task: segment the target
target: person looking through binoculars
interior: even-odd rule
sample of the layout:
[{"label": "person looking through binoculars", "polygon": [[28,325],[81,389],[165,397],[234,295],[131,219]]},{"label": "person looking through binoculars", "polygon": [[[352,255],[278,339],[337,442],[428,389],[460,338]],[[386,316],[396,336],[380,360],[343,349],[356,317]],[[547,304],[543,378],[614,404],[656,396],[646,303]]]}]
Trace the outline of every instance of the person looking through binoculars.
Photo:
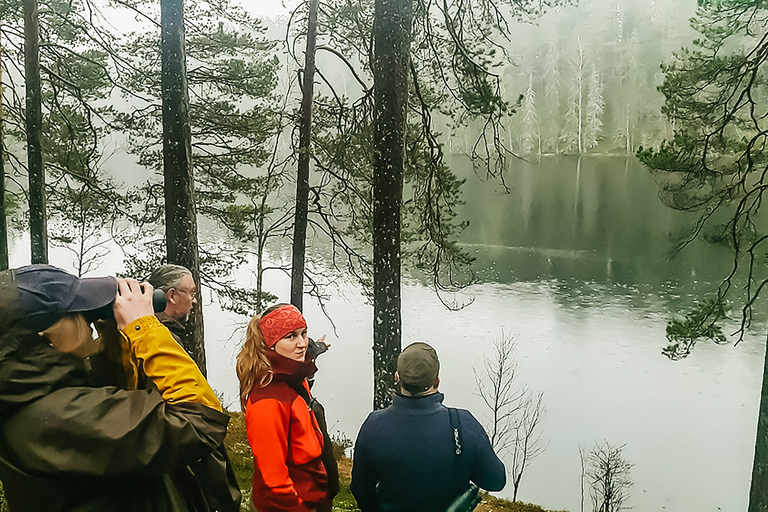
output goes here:
[{"label": "person looking through binoculars", "polygon": [[[240,492],[223,446],[229,417],[197,366],[154,315],[153,286],[131,279],[79,278],[50,265],[32,265],[0,272],[0,474],[10,512],[41,511],[239,511]],[[94,340],[91,325],[100,335]]]}]

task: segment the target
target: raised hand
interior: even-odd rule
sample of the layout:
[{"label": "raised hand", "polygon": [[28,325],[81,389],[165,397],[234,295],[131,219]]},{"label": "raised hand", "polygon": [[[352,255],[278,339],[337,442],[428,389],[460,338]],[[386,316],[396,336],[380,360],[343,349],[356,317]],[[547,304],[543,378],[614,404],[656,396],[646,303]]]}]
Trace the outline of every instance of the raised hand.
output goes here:
[{"label": "raised hand", "polygon": [[114,313],[118,329],[122,331],[125,327],[139,318],[146,316],[153,315],[154,311],[152,302],[153,288],[148,282],[140,283],[134,279],[117,279],[118,288],[114,308]]}]

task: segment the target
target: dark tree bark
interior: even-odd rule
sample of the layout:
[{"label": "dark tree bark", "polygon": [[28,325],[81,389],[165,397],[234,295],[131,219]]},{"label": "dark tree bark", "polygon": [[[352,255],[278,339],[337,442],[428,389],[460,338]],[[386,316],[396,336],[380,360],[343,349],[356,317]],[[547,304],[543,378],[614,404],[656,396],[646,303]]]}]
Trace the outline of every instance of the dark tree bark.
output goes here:
[{"label": "dark tree bark", "polygon": [[184,266],[192,272],[197,288],[197,303],[187,323],[187,331],[182,343],[202,371],[206,375],[206,362],[204,346],[204,338],[197,231],[196,212],[194,197],[194,181],[191,157],[191,134],[189,118],[189,103],[186,72],[185,33],[183,16],[184,8],[183,0],[161,0],[161,56],[162,76],[161,80],[163,119],[163,157],[167,258],[168,262]]},{"label": "dark tree bark", "polygon": [[309,16],[303,82],[303,94],[301,106],[300,127],[300,139],[295,206],[294,230],[292,252],[291,293],[291,303],[301,311],[303,306],[303,288],[306,246],[306,237],[308,216],[309,171],[312,122],[312,113],[315,66],[315,49],[318,0],[310,0]]},{"label": "dark tree bark", "polygon": [[[5,179],[5,169],[4,165],[5,161],[4,130],[4,115],[2,95],[0,93],[0,270],[5,270],[9,268],[8,241],[6,207],[5,196],[6,198]],[[0,83],[2,83],[2,67],[0,64]],[[2,58],[2,49],[0,46],[0,58]]]},{"label": "dark tree bark", "polygon": [[5,150],[2,138],[2,119],[0,119],[0,270],[5,270],[9,268],[8,239],[6,208],[6,203],[5,199],[6,195],[5,183],[4,154]]},{"label": "dark tree bark", "polygon": [[375,9],[373,63],[375,116],[374,123],[373,212],[373,244],[374,362],[374,409],[387,407],[391,401],[397,359],[401,348],[401,223],[406,115],[408,96],[408,76],[413,9],[411,0],[376,0]]},{"label": "dark tree bark", "polygon": [[38,9],[37,0],[24,0],[25,56],[26,108],[26,130],[27,138],[30,228],[31,258],[32,263],[48,263],[48,249],[45,190],[45,177],[43,164],[41,143],[42,121],[41,90],[39,51]]},{"label": "dark tree bark", "polygon": [[757,431],[749,501],[748,512],[768,512],[768,346],[765,353],[765,359],[757,426]]}]

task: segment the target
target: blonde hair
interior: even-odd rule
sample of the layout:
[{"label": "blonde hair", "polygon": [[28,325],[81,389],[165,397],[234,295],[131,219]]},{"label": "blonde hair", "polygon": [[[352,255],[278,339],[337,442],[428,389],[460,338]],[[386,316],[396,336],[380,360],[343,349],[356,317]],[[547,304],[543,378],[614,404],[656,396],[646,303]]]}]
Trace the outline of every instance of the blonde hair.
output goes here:
[{"label": "blonde hair", "polygon": [[67,313],[60,318],[57,322],[40,333],[40,334],[48,339],[53,347],[60,351],[73,354],[79,357],[84,358],[89,356],[97,352],[101,349],[101,341],[93,339],[93,332],[89,324],[82,313]]},{"label": "blonde hair", "polygon": [[273,373],[267,354],[269,350],[259,326],[261,318],[280,305],[266,309],[262,315],[255,316],[250,320],[243,346],[236,359],[236,371],[240,384],[240,398],[241,408],[244,412],[250,392],[255,385],[265,387],[271,382]]}]

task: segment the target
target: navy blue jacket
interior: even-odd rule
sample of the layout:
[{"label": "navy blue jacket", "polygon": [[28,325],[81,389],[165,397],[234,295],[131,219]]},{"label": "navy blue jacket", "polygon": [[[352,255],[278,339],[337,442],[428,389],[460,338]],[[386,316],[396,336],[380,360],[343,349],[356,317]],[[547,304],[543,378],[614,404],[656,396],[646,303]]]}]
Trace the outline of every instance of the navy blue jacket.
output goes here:
[{"label": "navy blue jacket", "polygon": [[447,408],[442,403],[445,395],[437,393],[421,397],[410,397],[395,395],[393,404],[386,409],[372,412],[362,425],[355,444],[351,489],[362,512],[443,512],[454,499],[467,489],[471,481],[483,489],[495,491],[501,490],[507,482],[504,465],[494,452],[483,428],[469,411],[457,409],[461,434],[462,454],[457,457]]}]

